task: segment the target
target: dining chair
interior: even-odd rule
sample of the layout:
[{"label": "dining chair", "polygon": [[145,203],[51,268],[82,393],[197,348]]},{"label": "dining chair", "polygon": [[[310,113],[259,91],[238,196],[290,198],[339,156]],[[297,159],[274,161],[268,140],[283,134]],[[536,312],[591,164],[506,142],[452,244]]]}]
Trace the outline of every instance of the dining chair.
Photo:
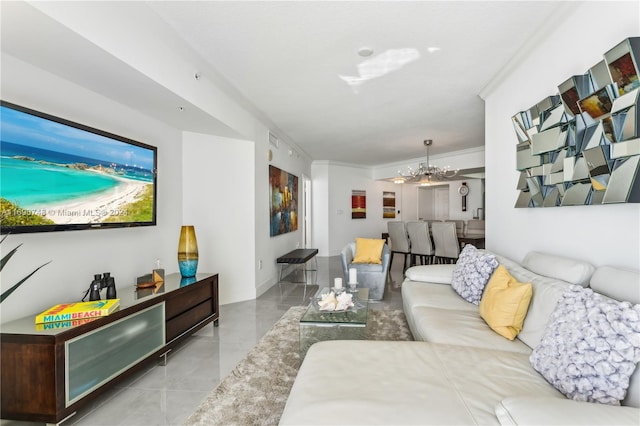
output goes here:
[{"label": "dining chair", "polygon": [[407,222],[407,230],[410,243],[411,265],[417,264],[417,258],[420,257],[420,263],[424,265],[433,263],[434,250],[429,230],[429,223],[422,221],[413,221],[411,222]]},{"label": "dining chair", "polygon": [[390,221],[388,224],[388,231],[390,243],[390,250],[391,252],[389,266],[389,270],[390,272],[395,252],[396,253],[404,254],[403,273],[407,268],[407,257],[410,253],[410,245],[405,222],[399,221]]},{"label": "dining chair", "polygon": [[435,259],[436,263],[455,263],[460,253],[460,248],[457,236],[455,223],[451,222],[444,222],[440,223],[433,223],[431,231],[435,247]]},{"label": "dining chair", "polygon": [[456,224],[456,230],[457,234],[461,234],[464,233],[465,220],[445,220],[445,222],[452,222]]}]

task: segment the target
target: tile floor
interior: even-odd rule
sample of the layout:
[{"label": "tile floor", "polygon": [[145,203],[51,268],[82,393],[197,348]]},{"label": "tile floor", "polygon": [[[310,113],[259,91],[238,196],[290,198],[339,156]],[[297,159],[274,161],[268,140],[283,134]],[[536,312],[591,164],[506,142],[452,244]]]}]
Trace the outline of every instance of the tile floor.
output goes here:
[{"label": "tile floor", "polygon": [[[308,286],[304,295],[304,284],[294,284],[302,275],[300,271],[295,269],[279,284],[275,285],[256,300],[229,304],[220,306],[219,326],[208,325],[188,339],[169,355],[167,365],[152,365],[104,394],[94,402],[65,421],[64,425],[180,425],[194,412],[201,402],[221,381],[273,325],[291,306],[306,305],[317,289],[316,285]],[[370,309],[402,309],[400,286],[403,278],[402,269],[402,257],[398,256],[394,263],[383,301],[370,303]],[[333,277],[342,276],[340,258],[336,257],[318,257],[317,284],[327,284],[333,281]],[[37,423],[2,420],[1,426],[29,426]],[[308,278],[312,280],[315,273],[311,273]]]}]

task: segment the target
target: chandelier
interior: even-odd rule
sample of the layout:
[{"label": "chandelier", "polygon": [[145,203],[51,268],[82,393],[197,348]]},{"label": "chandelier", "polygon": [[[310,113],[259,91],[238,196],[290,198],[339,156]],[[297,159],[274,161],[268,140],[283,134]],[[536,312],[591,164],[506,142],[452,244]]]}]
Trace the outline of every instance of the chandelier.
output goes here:
[{"label": "chandelier", "polygon": [[[399,175],[394,181],[395,183],[414,182],[419,182],[423,181],[430,182],[431,179],[438,180],[443,180],[451,178],[457,175],[459,169],[452,169],[448,166],[442,167],[438,167],[430,164],[429,159],[429,148],[433,142],[430,138],[423,142],[427,149],[427,163],[419,163],[418,169],[414,169],[409,166],[406,174],[403,174],[399,169],[398,174]],[[426,176],[426,180],[422,178]]]}]

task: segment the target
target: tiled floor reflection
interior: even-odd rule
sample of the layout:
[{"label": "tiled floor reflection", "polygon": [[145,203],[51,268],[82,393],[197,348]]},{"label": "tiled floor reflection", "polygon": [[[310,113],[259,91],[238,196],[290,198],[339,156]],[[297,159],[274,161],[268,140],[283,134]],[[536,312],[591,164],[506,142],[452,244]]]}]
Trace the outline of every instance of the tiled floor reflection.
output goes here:
[{"label": "tiled floor reflection", "polygon": [[[90,405],[66,421],[62,425],[180,425],[194,412],[201,402],[235,366],[273,325],[291,306],[306,305],[317,289],[318,285],[309,285],[304,296],[304,284],[290,282],[301,280],[302,272],[294,270],[280,285],[276,284],[256,300],[220,306],[219,328],[209,324],[169,354],[167,365],[154,365],[135,375],[104,394]],[[370,303],[371,309],[402,309],[400,286],[403,278],[401,260],[394,263],[383,301]],[[309,274],[309,279],[325,286],[332,282],[334,277],[342,276],[339,257],[318,257],[318,272]],[[25,426],[31,423],[2,420],[1,426]]]}]

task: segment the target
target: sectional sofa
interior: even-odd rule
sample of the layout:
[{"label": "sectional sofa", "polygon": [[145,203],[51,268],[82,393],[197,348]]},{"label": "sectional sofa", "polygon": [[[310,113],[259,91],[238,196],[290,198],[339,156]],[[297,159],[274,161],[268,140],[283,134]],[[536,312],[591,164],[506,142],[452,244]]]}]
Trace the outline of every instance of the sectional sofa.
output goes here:
[{"label": "sectional sofa", "polygon": [[429,265],[410,268],[402,285],[403,304],[415,342],[345,341],[320,342],[311,347],[299,371],[280,421],[281,425],[330,424],[590,424],[640,424],[640,374],[636,368],[640,355],[640,273],[607,266],[594,268],[586,262],[535,252],[527,254],[521,264],[490,252],[478,251],[475,257],[488,259],[503,268],[489,270],[489,283],[493,282],[495,270],[507,271],[510,282],[529,288],[530,298],[521,327],[508,330],[518,335],[512,340],[499,334],[481,317],[479,305],[486,306],[483,291],[465,291],[460,284],[488,273],[480,268],[463,269],[460,265]]}]

